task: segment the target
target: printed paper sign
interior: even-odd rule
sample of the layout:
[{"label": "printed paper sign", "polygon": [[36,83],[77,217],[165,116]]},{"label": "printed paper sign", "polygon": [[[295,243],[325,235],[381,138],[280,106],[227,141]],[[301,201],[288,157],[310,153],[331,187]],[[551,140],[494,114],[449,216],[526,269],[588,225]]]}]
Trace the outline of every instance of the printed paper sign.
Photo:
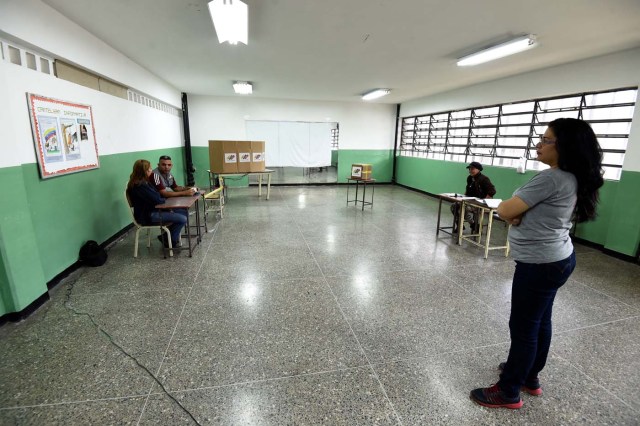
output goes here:
[{"label": "printed paper sign", "polygon": [[27,94],[27,98],[32,125],[34,143],[41,176],[43,179],[71,173],[99,168],[99,161],[92,110],[91,106],[53,99],[33,94]]}]

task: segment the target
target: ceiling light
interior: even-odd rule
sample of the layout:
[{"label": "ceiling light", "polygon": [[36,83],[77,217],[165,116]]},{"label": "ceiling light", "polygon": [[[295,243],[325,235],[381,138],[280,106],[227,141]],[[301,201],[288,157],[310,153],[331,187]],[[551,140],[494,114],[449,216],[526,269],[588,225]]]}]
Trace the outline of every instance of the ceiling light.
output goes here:
[{"label": "ceiling light", "polygon": [[530,35],[521,36],[508,41],[485,49],[462,58],[458,59],[457,64],[459,66],[469,66],[476,65],[524,51],[534,47],[537,45],[535,35],[529,34]]},{"label": "ceiling light", "polygon": [[248,9],[246,4],[239,0],[212,0],[208,5],[211,17],[220,43],[227,41],[231,44],[236,44],[240,42],[248,45]]},{"label": "ceiling light", "polygon": [[363,100],[371,100],[379,98],[386,95],[390,93],[390,89],[375,89],[375,90],[365,93],[362,97]]},{"label": "ceiling light", "polygon": [[252,84],[249,82],[235,81],[237,82],[234,82],[233,86],[235,93],[242,94],[252,94]]}]

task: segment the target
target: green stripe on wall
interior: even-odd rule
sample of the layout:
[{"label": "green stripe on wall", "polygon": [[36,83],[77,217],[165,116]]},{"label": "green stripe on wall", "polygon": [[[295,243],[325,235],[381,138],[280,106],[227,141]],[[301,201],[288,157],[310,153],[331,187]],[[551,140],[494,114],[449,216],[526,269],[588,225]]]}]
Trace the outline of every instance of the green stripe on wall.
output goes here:
[{"label": "green stripe on wall", "polygon": [[[606,181],[600,192],[600,203],[598,207],[598,216],[595,221],[578,224],[576,231],[576,237],[602,245],[606,248],[630,256],[637,256],[640,239],[640,199],[637,188],[640,187],[640,173],[623,171],[620,181]],[[466,164],[438,160],[407,157],[397,157],[396,181],[400,184],[434,194],[446,192],[461,192],[465,190],[467,172]],[[496,198],[506,199],[511,197],[513,192],[529,180],[536,172],[529,171],[524,174],[517,174],[513,168],[486,166],[482,172],[491,179],[497,190]]]},{"label": "green stripe on wall", "polygon": [[0,228],[2,235],[0,246],[2,253],[0,272],[5,277],[0,280],[0,292],[6,311],[0,311],[0,315],[21,310],[47,290],[46,283],[77,261],[79,248],[86,240],[95,240],[102,243],[131,223],[124,196],[124,190],[135,160],[147,158],[155,168],[160,155],[172,155],[176,180],[182,185],[185,181],[183,148],[167,149],[100,156],[100,169],[93,170],[40,180],[37,164],[25,164],[21,166],[0,169],[0,178],[10,190],[11,209],[5,209],[0,218]]},{"label": "green stripe on wall", "polygon": [[372,164],[372,178],[382,183],[388,183],[392,181],[393,167],[393,150],[356,150],[340,149],[338,152],[338,183],[345,183],[347,179],[351,174],[351,164]]},{"label": "green stripe on wall", "polygon": [[[338,182],[345,182],[350,175],[352,164],[360,163],[373,164],[373,177],[379,182],[391,182],[393,167],[393,150],[341,150],[338,150]],[[196,168],[196,182],[198,186],[208,185],[208,174],[206,170],[210,168],[208,147],[193,147],[192,152],[194,164]],[[224,182],[230,186],[248,186],[248,179],[244,177],[238,180],[226,179]]]},{"label": "green stripe on wall", "polygon": [[609,202],[610,208],[609,219],[608,223],[609,227],[605,243],[605,248],[632,256],[638,256],[640,241],[640,172],[624,171],[623,169],[614,200]]},{"label": "green stripe on wall", "polygon": [[3,198],[10,201],[2,210],[0,218],[0,294],[2,301],[0,308],[0,315],[20,311],[47,291],[46,283],[41,265],[41,258],[39,248],[40,241],[34,231],[31,217],[28,212],[32,209],[28,199],[32,196],[25,189],[21,167],[0,168],[0,180],[5,183]]}]

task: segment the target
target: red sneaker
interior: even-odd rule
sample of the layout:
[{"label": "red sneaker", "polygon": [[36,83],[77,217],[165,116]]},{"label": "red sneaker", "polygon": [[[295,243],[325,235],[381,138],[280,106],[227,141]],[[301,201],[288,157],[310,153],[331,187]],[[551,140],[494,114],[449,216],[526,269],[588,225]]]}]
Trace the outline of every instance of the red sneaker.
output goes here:
[{"label": "red sneaker", "polygon": [[[533,379],[527,379],[522,387],[522,389],[530,395],[535,396],[540,396],[543,392],[538,378],[537,377]],[[503,362],[499,364],[498,369],[501,371],[503,371],[506,364],[507,363]]]},{"label": "red sneaker", "polygon": [[519,396],[513,398],[507,397],[497,384],[495,384],[488,388],[480,388],[472,390],[469,397],[475,402],[480,405],[491,408],[501,408],[518,409],[523,406],[523,402]]}]

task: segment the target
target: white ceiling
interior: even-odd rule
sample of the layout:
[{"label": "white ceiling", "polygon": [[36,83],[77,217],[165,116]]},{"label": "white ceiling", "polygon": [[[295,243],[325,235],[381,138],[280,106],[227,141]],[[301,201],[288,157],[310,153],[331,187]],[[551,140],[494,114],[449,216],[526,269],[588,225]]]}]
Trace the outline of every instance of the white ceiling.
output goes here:
[{"label": "white ceiling", "polygon": [[[541,68],[640,46],[640,0],[632,0],[282,0],[245,0],[249,9],[249,46],[219,44],[204,0],[42,0],[49,5],[130,58],[182,91],[192,94],[235,96],[231,85],[234,79],[254,82],[254,97],[332,101],[359,101],[359,95],[373,88],[391,88],[392,94],[375,102],[394,103]],[[536,33],[540,46],[532,50],[479,66],[458,68],[455,59],[476,49],[502,40],[507,36]]]}]

